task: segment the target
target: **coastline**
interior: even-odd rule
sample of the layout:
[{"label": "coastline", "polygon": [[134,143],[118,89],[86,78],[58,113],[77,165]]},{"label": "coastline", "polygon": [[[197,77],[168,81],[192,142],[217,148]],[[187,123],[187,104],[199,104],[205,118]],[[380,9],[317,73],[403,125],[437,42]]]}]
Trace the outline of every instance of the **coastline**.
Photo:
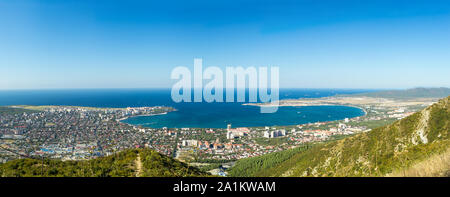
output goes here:
[{"label": "coastline", "polygon": [[[152,116],[161,115],[165,115],[169,112],[162,112],[164,113],[152,114],[147,114],[137,115],[129,116],[118,119],[115,120],[120,122],[124,123],[122,121],[130,118],[144,116]],[[126,124],[128,124],[127,122]],[[132,125],[131,123],[130,125]],[[135,126],[134,124],[133,126]]]},{"label": "coastline", "polygon": [[[364,113],[365,114],[361,116],[365,116],[367,113],[367,111],[362,107],[354,105],[350,105],[336,104],[315,104],[311,105],[279,105],[276,107],[306,107],[313,106],[311,107],[318,106],[341,106],[357,108],[363,111]],[[267,107],[272,107],[276,106],[276,105],[260,103],[245,103],[241,105],[250,106]],[[358,117],[360,117],[359,115]]]}]

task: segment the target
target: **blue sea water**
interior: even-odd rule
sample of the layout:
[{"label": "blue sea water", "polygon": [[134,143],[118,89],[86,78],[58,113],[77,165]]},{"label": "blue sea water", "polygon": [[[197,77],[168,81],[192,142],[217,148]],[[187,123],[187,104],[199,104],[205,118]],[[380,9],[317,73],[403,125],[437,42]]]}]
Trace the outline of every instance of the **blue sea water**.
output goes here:
[{"label": "blue sea water", "polygon": [[[171,106],[178,110],[165,115],[133,117],[123,121],[135,125],[141,125],[145,127],[158,128],[164,127],[175,128],[193,127],[194,128],[225,128],[230,123],[235,127],[273,126],[278,125],[293,125],[313,122],[337,120],[365,115],[361,109],[352,107],[340,106],[320,106],[298,107],[280,107],[276,113],[266,114],[261,114],[258,106],[246,106],[241,103],[236,102],[232,103],[174,103],[171,99],[169,89],[87,89],[82,90],[9,90],[0,91],[0,105],[65,105],[99,107],[128,107],[151,106]],[[337,94],[348,94],[366,92],[370,90],[316,89],[280,89],[280,99],[311,98],[330,96]]]}]

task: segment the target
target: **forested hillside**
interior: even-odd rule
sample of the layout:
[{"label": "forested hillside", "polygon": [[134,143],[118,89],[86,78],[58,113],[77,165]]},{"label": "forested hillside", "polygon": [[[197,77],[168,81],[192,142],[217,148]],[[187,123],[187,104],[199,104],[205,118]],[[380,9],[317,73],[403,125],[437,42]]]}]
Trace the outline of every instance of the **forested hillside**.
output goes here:
[{"label": "forested hillside", "polygon": [[[305,151],[299,151],[284,161],[268,168],[260,166],[265,162],[259,160],[265,157],[253,158],[253,162],[239,162],[232,168],[245,169],[249,167],[263,169],[259,172],[247,175],[278,176],[393,176],[448,176],[450,165],[448,161],[450,156],[449,121],[450,115],[449,96],[435,104],[423,110],[392,124],[374,129],[369,132],[360,134],[337,141],[317,145]],[[240,176],[233,171],[239,171],[232,169],[232,175]],[[427,168],[420,167],[426,164]],[[288,153],[279,153],[283,155]]]},{"label": "forested hillside", "polygon": [[296,148],[284,151],[276,152],[256,157],[247,158],[238,160],[235,166],[231,168],[229,172],[229,176],[238,177],[245,177],[262,176],[269,175],[268,169],[270,169],[284,162],[296,154],[307,150],[312,146],[306,143],[306,145]]},{"label": "forested hillside", "polygon": [[31,177],[35,176],[52,177],[58,176],[65,177],[133,177],[137,176],[150,177],[178,177],[201,176],[208,176],[208,174],[203,172],[196,168],[187,166],[187,164],[183,163],[152,150],[148,149],[129,149],[110,156],[83,161],[64,161],[48,159],[43,160],[33,159],[21,159],[10,161],[0,165],[0,177]]}]

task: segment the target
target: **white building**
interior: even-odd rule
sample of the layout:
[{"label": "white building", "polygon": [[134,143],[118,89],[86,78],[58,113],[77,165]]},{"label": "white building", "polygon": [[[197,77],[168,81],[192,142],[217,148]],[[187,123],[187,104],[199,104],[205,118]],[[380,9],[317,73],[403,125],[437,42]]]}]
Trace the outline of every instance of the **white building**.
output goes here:
[{"label": "white building", "polygon": [[264,131],[264,137],[266,138],[270,138],[270,136],[271,136],[269,131]]},{"label": "white building", "polygon": [[227,134],[226,135],[227,139],[233,139],[234,137],[233,133],[231,131],[227,131]]},{"label": "white building", "polygon": [[277,137],[286,136],[286,130],[282,129],[282,130],[266,131],[264,133],[264,137],[267,138],[273,138]]},{"label": "white building", "polygon": [[194,146],[194,147],[198,146],[198,141],[196,140],[183,140],[182,143],[183,146]]}]

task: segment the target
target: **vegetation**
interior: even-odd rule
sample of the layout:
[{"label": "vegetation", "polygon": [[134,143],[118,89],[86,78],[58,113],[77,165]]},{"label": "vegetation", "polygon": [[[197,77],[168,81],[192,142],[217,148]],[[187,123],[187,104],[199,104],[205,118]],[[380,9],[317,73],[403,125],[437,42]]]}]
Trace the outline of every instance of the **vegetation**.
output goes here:
[{"label": "vegetation", "polygon": [[14,114],[31,113],[37,112],[39,111],[33,110],[19,108],[9,107],[0,106],[0,115],[9,114]]},{"label": "vegetation", "polygon": [[286,143],[290,140],[286,137],[268,138],[262,137],[260,138],[255,138],[255,142],[260,145],[265,146],[275,146],[280,145],[284,143]]},{"label": "vegetation", "polygon": [[[273,156],[266,156],[266,155],[237,162],[230,173],[233,177],[242,175],[247,176],[302,176],[383,176],[413,168],[418,169],[422,169],[415,166],[430,159],[438,155],[444,161],[448,158],[450,143],[449,135],[450,131],[449,127],[450,111],[449,103],[450,97],[441,100],[437,103],[423,110],[401,120],[396,121],[392,124],[376,128],[369,132],[359,134],[339,140],[316,145],[305,151],[298,151],[294,153],[287,151],[280,152],[279,155],[288,155],[281,158],[282,162],[274,162],[268,167],[260,167],[265,163],[272,162],[265,159],[274,160]],[[448,165],[441,165],[442,167],[434,167],[442,172],[433,173],[435,174],[445,175],[445,171],[448,171]],[[427,162],[428,167],[432,168],[434,162]]]},{"label": "vegetation", "polygon": [[204,159],[199,159],[195,160],[195,162],[200,163],[208,163],[212,164],[217,163],[221,164],[222,163],[226,163],[236,161],[233,159],[229,159],[231,160],[225,159],[210,159],[206,158]]},{"label": "vegetation", "polygon": [[296,148],[278,152],[276,152],[256,157],[247,158],[238,160],[234,166],[229,170],[229,176],[240,177],[266,176],[269,169],[270,169],[278,165],[292,157],[294,155],[306,150],[310,147],[309,143],[304,145]]},{"label": "vegetation", "polygon": [[163,155],[155,151],[147,149],[142,151],[141,152],[141,158],[142,162],[143,170],[142,176],[147,177],[186,177],[206,175],[206,173],[202,172],[197,168],[189,166],[185,163],[177,161],[172,158]]},{"label": "vegetation", "polygon": [[142,165],[140,176],[174,177],[189,176],[208,176],[208,174],[203,172],[196,168],[187,166],[187,164],[183,163],[152,150],[148,149],[129,149],[110,156],[98,158],[90,160],[80,161],[66,161],[47,159],[42,160],[36,159],[21,159],[10,161],[0,165],[0,177],[32,177],[36,176],[47,177],[133,177],[138,175],[137,162]]},{"label": "vegetation", "polygon": [[369,129],[373,129],[378,127],[390,124],[396,121],[398,119],[394,118],[386,118],[388,119],[375,120],[365,121],[357,122],[353,122],[347,123],[348,125],[353,126],[363,126]]},{"label": "vegetation", "polygon": [[391,173],[386,176],[397,177],[401,176],[412,177],[420,177],[443,176],[450,177],[450,148],[447,151],[441,154],[436,154],[425,160],[417,163],[408,168],[397,170]]},{"label": "vegetation", "polygon": [[222,167],[222,164],[220,163],[212,163],[207,165],[201,166],[200,165],[199,169],[206,172],[208,171]]}]

